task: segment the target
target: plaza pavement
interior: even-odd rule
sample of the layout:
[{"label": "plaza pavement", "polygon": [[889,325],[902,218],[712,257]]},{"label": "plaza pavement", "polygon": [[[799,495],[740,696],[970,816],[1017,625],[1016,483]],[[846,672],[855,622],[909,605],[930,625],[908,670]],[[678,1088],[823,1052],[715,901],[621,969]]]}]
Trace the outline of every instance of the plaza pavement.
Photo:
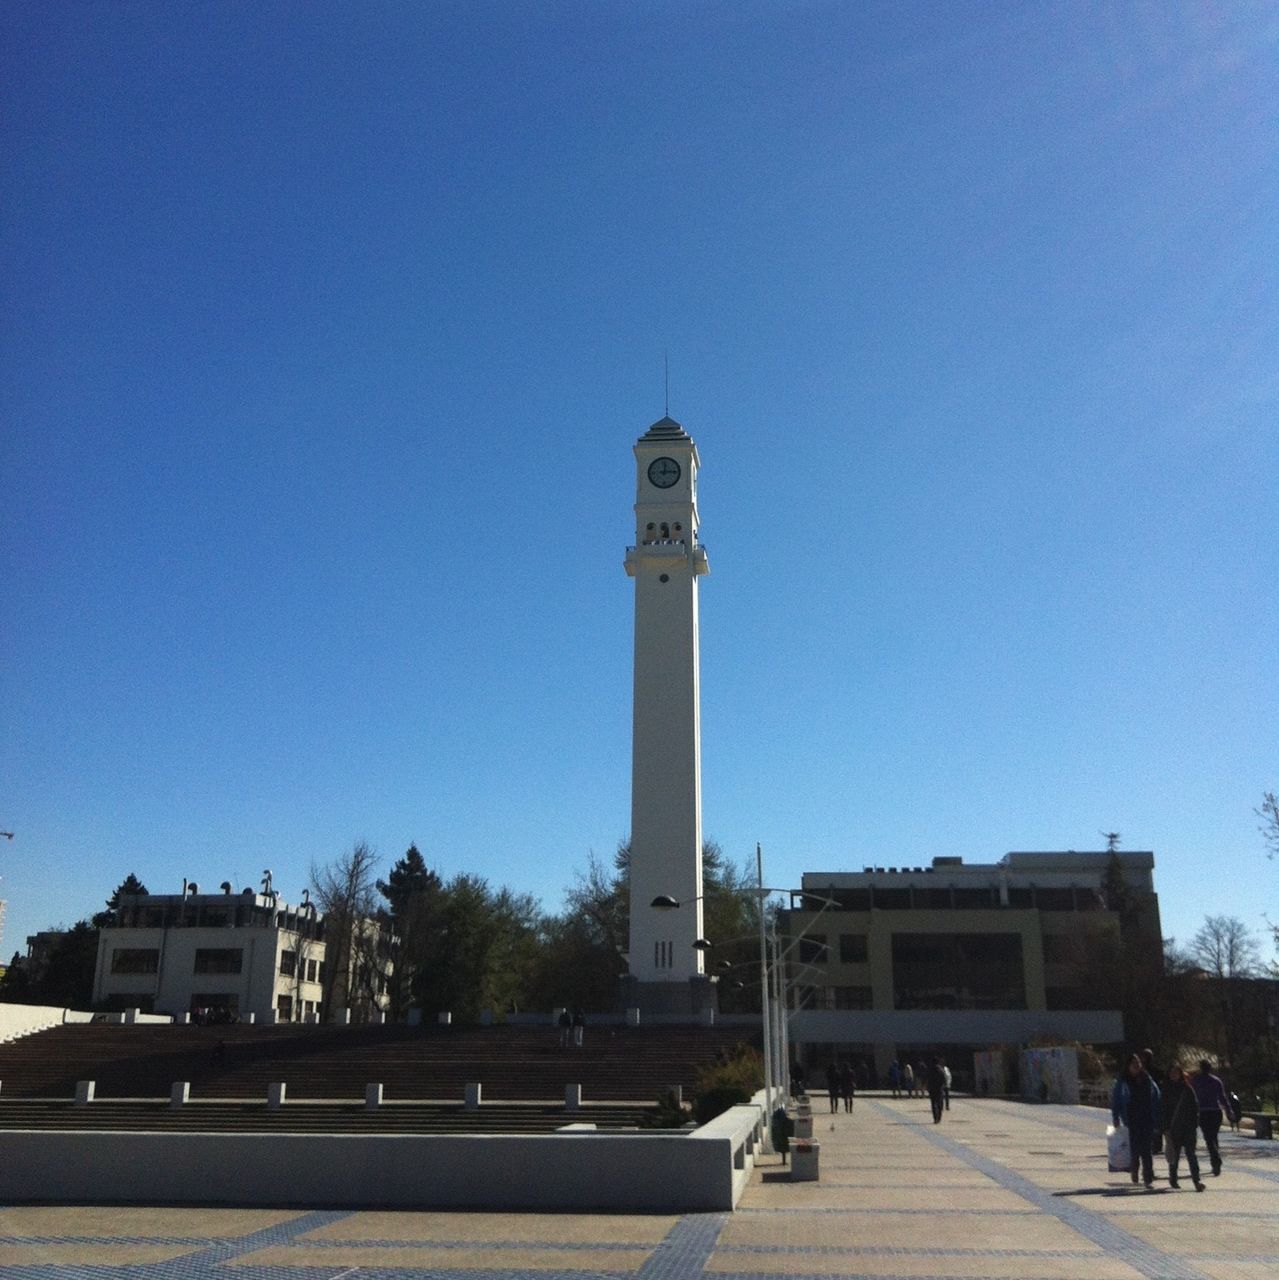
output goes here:
[{"label": "plaza pavement", "polygon": [[764,1157],[736,1213],[651,1216],[83,1207],[0,1207],[0,1277],[9,1280],[421,1280],[580,1280],[592,1274],[639,1280],[774,1280],[778,1277],[1007,1277],[1022,1280],[1256,1280],[1279,1275],[1279,1144],[1223,1134],[1224,1173],[1202,1194],[1168,1187],[1165,1172],[1151,1192],[1105,1170],[1105,1113],[1082,1107],[1035,1107],[1003,1101],[955,1099],[941,1125],[933,1126],[926,1101],[859,1095],[853,1114],[828,1115],[824,1096],[816,1095],[814,1132],[821,1145],[821,1181],[791,1184],[776,1157]]}]

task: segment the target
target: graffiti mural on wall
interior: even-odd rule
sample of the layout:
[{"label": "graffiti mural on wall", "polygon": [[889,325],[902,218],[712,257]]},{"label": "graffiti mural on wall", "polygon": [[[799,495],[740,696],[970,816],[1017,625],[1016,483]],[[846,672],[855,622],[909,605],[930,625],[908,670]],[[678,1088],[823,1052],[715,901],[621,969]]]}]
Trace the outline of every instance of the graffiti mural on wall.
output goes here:
[{"label": "graffiti mural on wall", "polygon": [[1025,1100],[1034,1102],[1079,1104],[1079,1088],[1077,1051],[1072,1047],[1023,1049],[1020,1056],[1020,1075],[1021,1095]]}]

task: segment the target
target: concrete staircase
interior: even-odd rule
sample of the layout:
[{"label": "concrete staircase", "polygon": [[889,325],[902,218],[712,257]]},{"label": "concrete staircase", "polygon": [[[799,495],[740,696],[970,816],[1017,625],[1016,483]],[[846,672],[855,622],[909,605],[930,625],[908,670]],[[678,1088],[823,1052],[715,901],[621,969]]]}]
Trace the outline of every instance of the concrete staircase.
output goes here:
[{"label": "concrete staircase", "polygon": [[[485,1099],[562,1104],[566,1084],[581,1084],[584,1104],[624,1102],[648,1106],[672,1084],[691,1092],[697,1073],[717,1052],[748,1038],[739,1027],[587,1027],[583,1049],[561,1048],[555,1027],[444,1028],[232,1025],[220,1027],[64,1025],[0,1046],[0,1096],[4,1099],[71,1099],[79,1080],[95,1080],[97,1099],[167,1099],[173,1081],[189,1081],[195,1100],[264,1100],[269,1082],[285,1081],[289,1100],[346,1100],[362,1104],[367,1083],[382,1083],[387,1103],[408,1101],[461,1102],[466,1083],[480,1082]],[[78,1116],[94,1108],[76,1108]]]}]

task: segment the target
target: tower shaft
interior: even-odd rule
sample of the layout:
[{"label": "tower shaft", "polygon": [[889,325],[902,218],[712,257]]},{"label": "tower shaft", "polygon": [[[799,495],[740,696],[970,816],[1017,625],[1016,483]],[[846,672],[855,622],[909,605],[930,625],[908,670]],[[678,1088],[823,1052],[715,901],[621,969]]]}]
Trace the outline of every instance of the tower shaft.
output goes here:
[{"label": "tower shaft", "polygon": [[[709,571],[706,554],[699,542],[695,483],[699,462],[695,445],[679,425],[666,417],[641,437],[634,450],[637,462],[636,545],[627,549],[626,570],[635,580],[635,610],[629,972],[639,984],[687,984],[702,974],[702,954],[693,945],[702,932],[702,859],[698,578]],[[659,910],[649,904],[664,895],[681,902],[679,910]],[[669,1008],[679,1007],[678,998],[663,1002]]]}]

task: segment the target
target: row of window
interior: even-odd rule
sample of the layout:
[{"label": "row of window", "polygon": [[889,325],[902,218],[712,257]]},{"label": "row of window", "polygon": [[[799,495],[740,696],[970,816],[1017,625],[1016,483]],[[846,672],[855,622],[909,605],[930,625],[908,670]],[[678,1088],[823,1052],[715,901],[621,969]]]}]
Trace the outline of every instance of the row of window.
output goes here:
[{"label": "row of window", "polygon": [[[304,963],[304,980],[308,982],[318,982],[323,983],[325,974],[324,962],[311,958],[305,958]],[[297,975],[298,967],[298,957],[296,951],[290,950],[281,951],[279,970],[281,975],[287,977],[293,977]]]},{"label": "row of window", "polygon": [[[157,974],[159,967],[159,948],[117,948],[112,953],[110,969],[112,974],[127,975]],[[192,972],[198,973],[240,974],[243,967],[243,948],[200,948],[195,952]],[[315,960],[308,962],[308,980],[314,980]],[[284,957],[281,957],[281,973],[292,972],[292,968],[286,971]],[[287,952],[283,954],[296,962],[296,952]]]},{"label": "row of window", "polygon": [[[1043,954],[1046,962],[1064,964],[1079,961],[1083,944],[1081,940],[1071,935],[1044,934],[1043,939]],[[824,965],[830,960],[830,947],[827,934],[811,934],[801,940],[798,947],[798,957],[801,964]],[[867,963],[868,959],[868,936],[864,934],[840,934],[838,940],[838,957],[841,964]],[[976,937],[981,935],[963,935]]]},{"label": "row of window", "polygon": [[[798,1008],[844,1011],[870,1011],[874,1008],[872,990],[869,986],[798,987],[796,1002]],[[978,1007],[964,1002],[962,993],[951,990],[925,992],[894,992],[895,1008],[945,1008]],[[1048,987],[1045,992],[1047,1010],[1078,1010],[1095,1008],[1098,1002],[1097,994],[1076,988]]]},{"label": "row of window", "polygon": [[[997,909],[1005,905],[1001,900],[999,886],[992,885],[980,887],[871,886],[855,889],[822,889],[822,896],[831,898],[841,911],[868,911],[874,909],[934,909],[938,910]],[[1091,911],[1104,909],[1103,897],[1096,888],[1081,886],[1048,888],[1048,887],[1008,887],[1006,905],[1011,908],[1034,909],[1049,911]],[[802,894],[795,893],[795,909],[803,908]]]},{"label": "row of window", "polygon": [[119,927],[132,928],[204,927],[276,927],[318,938],[323,936],[323,921],[307,912],[278,911],[248,902],[232,901],[198,906],[184,904],[140,905],[121,908],[118,919]]}]

